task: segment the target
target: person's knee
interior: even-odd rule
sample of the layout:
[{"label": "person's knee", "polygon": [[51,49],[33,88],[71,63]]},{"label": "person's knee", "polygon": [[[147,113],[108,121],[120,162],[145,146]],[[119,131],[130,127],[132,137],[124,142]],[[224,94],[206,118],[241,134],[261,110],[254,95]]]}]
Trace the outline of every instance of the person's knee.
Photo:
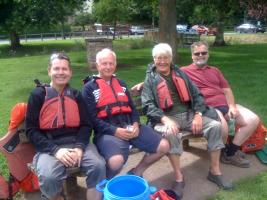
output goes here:
[{"label": "person's knee", "polygon": [[158,154],[159,153],[165,154],[168,153],[170,149],[170,145],[168,141],[169,140],[163,139],[162,139],[159,144],[157,150]]},{"label": "person's knee", "polygon": [[123,156],[121,155],[115,155],[111,157],[108,161],[108,166],[110,169],[115,171],[121,168],[122,168],[123,165],[125,161],[124,160]]},{"label": "person's knee", "polygon": [[222,128],[222,123],[218,121],[214,120],[212,121],[211,121],[209,125],[211,130],[210,132],[215,136],[215,135],[218,136],[219,139],[221,137],[223,126]]},{"label": "person's knee", "polygon": [[104,160],[102,159],[97,159],[99,160],[94,160],[94,165],[92,166],[93,168],[93,173],[100,174],[101,174],[105,173],[106,169],[106,164]]},{"label": "person's knee", "polygon": [[260,119],[256,114],[252,116],[250,122],[252,124],[256,127],[257,127],[260,121]]}]

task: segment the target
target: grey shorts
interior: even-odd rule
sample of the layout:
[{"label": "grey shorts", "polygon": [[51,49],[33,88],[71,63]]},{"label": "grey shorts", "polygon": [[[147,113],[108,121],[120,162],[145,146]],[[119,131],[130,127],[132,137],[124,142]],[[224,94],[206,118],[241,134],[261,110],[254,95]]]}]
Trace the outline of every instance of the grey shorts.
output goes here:
[{"label": "grey shorts", "polygon": [[[220,122],[207,117],[203,116],[203,127],[202,134],[199,136],[203,136],[207,139],[208,145],[208,151],[213,151],[218,150],[224,148],[224,146],[221,133],[221,124]],[[180,129],[180,131],[192,131],[192,123],[194,115],[194,113],[192,112],[186,112],[184,113],[180,113],[173,116],[167,116],[169,117],[175,121]],[[169,135],[165,138],[169,141],[170,145],[170,149],[169,153],[172,154],[176,154],[181,155],[183,151],[183,149],[181,141],[181,134],[176,134],[178,135]],[[163,124],[158,124],[153,128],[157,131],[163,133],[166,128]]]},{"label": "grey shorts", "polygon": [[[66,171],[66,167],[58,160],[53,156],[46,153],[37,153],[33,159],[33,164],[39,180],[40,189],[44,195],[48,198],[52,198],[61,192],[63,182],[67,177]],[[106,173],[105,162],[103,158],[99,155],[97,150],[94,144],[89,144],[84,153],[82,159],[81,164],[81,168],[80,166],[81,171],[85,173],[87,177],[86,178],[87,187],[92,188],[96,186],[101,181],[106,178]]]}]

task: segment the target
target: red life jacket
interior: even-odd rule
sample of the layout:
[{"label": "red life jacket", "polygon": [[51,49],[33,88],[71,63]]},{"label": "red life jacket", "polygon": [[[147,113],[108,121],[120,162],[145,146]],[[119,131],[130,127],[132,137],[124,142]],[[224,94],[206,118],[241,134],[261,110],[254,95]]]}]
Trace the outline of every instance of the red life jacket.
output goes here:
[{"label": "red life jacket", "polygon": [[129,101],[128,97],[121,86],[119,82],[116,78],[112,77],[111,80],[110,85],[106,83],[107,82],[103,79],[97,79],[96,82],[97,83],[100,90],[99,98],[96,106],[97,110],[97,116],[100,118],[105,118],[109,116],[109,114],[114,115],[125,113],[131,113],[132,111],[131,107],[129,105]]},{"label": "red life jacket", "polygon": [[[160,108],[164,110],[169,108],[173,106],[173,102],[171,96],[167,83],[165,79],[161,78],[162,80],[157,86],[157,91],[159,100]],[[188,90],[185,82],[184,79],[178,76],[176,76],[174,70],[172,73],[172,79],[178,94],[180,99],[182,103],[186,103],[190,101],[190,98]]]},{"label": "red life jacket", "polygon": [[54,88],[50,87],[45,87],[46,93],[45,100],[40,112],[39,119],[40,129],[46,129],[44,130],[50,129],[66,127],[78,127],[80,124],[80,120],[79,109],[74,96],[73,91],[69,87],[65,88],[62,94],[58,94],[58,93]]}]

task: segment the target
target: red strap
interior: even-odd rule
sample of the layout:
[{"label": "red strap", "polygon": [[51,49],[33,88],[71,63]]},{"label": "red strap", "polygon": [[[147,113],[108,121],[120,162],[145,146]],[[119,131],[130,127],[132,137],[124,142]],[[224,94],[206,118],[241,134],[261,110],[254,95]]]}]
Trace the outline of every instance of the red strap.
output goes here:
[{"label": "red strap", "polygon": [[167,195],[169,194],[165,194],[167,193],[162,189],[158,191],[154,193],[154,194],[150,196],[151,200],[159,200],[157,199],[162,200],[176,200],[171,197]]}]

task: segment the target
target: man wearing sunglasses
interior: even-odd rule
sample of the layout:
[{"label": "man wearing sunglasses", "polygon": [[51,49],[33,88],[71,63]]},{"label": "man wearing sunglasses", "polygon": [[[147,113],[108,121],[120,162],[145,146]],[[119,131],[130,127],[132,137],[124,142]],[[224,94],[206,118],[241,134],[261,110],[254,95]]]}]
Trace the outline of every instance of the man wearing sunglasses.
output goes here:
[{"label": "man wearing sunglasses", "polygon": [[233,140],[229,144],[224,150],[221,157],[221,161],[226,164],[231,164],[239,167],[246,168],[250,167],[250,161],[245,159],[245,154],[240,151],[240,147],[253,133],[256,129],[259,122],[259,117],[254,113],[248,109],[240,105],[235,103],[234,96],[229,84],[222,74],[219,69],[208,65],[209,53],[208,44],[205,42],[196,42],[191,45],[191,50],[193,63],[188,66],[181,68],[190,78],[197,86],[205,98],[205,103],[210,106],[216,108],[220,117],[222,124],[222,132],[225,143],[228,135],[228,126],[226,120],[229,120],[231,118],[235,120],[239,127],[234,136]]},{"label": "man wearing sunglasses", "polygon": [[95,186],[105,178],[105,161],[98,153],[96,148],[93,144],[89,144],[92,127],[90,123],[93,120],[87,115],[81,93],[77,90],[70,87],[69,82],[72,75],[71,63],[69,57],[65,54],[61,52],[53,54],[49,59],[48,74],[51,80],[50,85],[41,86],[34,89],[29,97],[26,118],[26,130],[27,136],[36,149],[36,154],[33,160],[33,164],[39,180],[40,189],[45,199],[58,200],[63,200],[64,198],[61,194],[63,182],[67,177],[66,168],[73,167],[78,167],[86,174],[87,194],[87,200],[100,200],[102,195],[96,191]]}]

